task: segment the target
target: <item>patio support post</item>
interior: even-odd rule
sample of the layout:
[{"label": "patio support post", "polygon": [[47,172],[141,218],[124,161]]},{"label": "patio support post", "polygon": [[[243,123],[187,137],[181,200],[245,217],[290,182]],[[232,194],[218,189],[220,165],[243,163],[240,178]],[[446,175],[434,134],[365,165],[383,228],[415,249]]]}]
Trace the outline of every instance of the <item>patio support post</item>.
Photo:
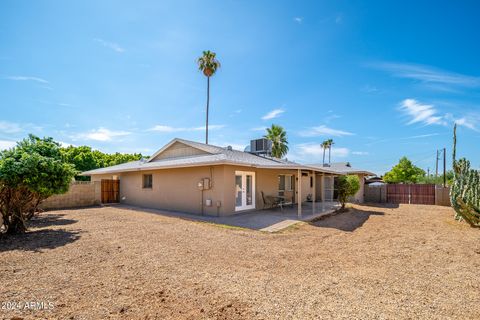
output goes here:
[{"label": "patio support post", "polygon": [[298,192],[297,199],[297,214],[298,218],[301,218],[302,214],[302,206],[301,208],[302,202],[302,192],[301,188],[302,184],[301,182],[302,178],[301,171],[302,170],[298,169],[297,178],[297,188]]},{"label": "patio support post", "polygon": [[315,214],[316,195],[316,173],[317,172],[313,171],[313,180],[312,201],[312,214]]}]

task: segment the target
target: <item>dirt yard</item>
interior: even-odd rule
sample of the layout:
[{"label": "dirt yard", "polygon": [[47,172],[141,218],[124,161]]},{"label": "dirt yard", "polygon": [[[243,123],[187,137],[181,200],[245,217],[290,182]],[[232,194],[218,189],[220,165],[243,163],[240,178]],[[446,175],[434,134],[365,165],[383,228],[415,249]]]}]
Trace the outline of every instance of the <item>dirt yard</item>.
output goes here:
[{"label": "dirt yard", "polygon": [[[230,228],[149,213],[118,208],[96,208],[48,212],[36,218],[28,234],[0,241],[0,301],[2,305],[0,318],[9,319],[16,316],[26,319],[199,319],[407,319],[480,319],[480,232],[454,220],[451,208],[428,206],[402,205],[398,208],[356,206],[349,212],[330,217],[312,224],[303,224],[276,234]],[[25,308],[24,302],[39,302],[22,311],[10,309]]]}]

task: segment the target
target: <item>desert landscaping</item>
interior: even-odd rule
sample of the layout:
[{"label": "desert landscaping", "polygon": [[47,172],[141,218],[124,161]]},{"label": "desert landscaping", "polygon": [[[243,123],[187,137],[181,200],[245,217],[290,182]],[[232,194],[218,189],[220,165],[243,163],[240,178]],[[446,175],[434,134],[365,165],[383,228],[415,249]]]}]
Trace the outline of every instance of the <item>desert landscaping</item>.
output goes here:
[{"label": "desert landscaping", "polygon": [[[354,205],[349,211],[311,223],[301,223],[279,233],[269,233],[206,223],[119,207],[95,207],[83,209],[45,212],[34,218],[28,233],[5,238],[0,244],[0,268],[2,276],[0,295],[2,302],[1,318],[6,319],[176,319],[343,319],[359,318],[382,319],[480,319],[480,285],[477,280],[480,263],[479,231],[453,219],[453,208],[419,205],[380,206],[374,205]],[[6,302],[22,302],[41,301],[50,306],[47,310],[7,310]]]}]

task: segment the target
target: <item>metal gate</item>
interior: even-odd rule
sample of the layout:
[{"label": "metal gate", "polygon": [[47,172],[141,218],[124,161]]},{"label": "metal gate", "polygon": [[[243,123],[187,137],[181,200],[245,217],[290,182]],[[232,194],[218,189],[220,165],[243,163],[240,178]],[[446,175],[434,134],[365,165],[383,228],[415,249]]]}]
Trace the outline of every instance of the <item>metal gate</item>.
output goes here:
[{"label": "metal gate", "polygon": [[387,184],[387,203],[408,204],[418,204],[435,205],[435,184]]},{"label": "metal gate", "polygon": [[101,182],[101,202],[104,203],[115,203],[119,202],[119,194],[120,180],[102,179]]}]

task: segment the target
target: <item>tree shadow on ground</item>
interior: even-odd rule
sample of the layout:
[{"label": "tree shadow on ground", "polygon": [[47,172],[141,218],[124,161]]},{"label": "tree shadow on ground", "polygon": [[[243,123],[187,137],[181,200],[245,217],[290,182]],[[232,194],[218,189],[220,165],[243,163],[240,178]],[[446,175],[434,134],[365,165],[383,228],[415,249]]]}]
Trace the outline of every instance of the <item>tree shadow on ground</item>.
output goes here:
[{"label": "tree shadow on ground", "polygon": [[384,212],[372,211],[367,211],[361,210],[354,208],[356,209],[348,209],[345,211],[340,211],[334,215],[324,217],[310,223],[310,225],[317,227],[326,228],[331,228],[338,229],[343,231],[352,232],[363,225],[372,215],[384,215]]},{"label": "tree shadow on ground", "polygon": [[37,228],[41,228],[51,226],[61,226],[73,224],[77,222],[78,222],[78,220],[62,218],[66,215],[62,214],[46,214],[40,213],[40,214],[33,217],[28,223],[28,227]]},{"label": "tree shadow on ground", "polygon": [[79,231],[60,229],[47,229],[47,227],[58,226],[64,226],[76,223],[79,220],[69,219],[65,219],[63,214],[41,214],[33,217],[31,220],[27,222],[28,230],[25,234],[7,235],[1,235],[0,240],[0,252],[17,250],[24,251],[39,251],[43,249],[53,249],[74,242],[80,238]]},{"label": "tree shadow on ground", "polygon": [[53,249],[72,243],[80,238],[79,231],[69,231],[62,229],[53,230],[49,229],[43,229],[41,230],[27,231],[26,233],[13,235],[4,236],[0,241],[0,252],[17,250],[22,251],[39,251],[43,249]]}]

